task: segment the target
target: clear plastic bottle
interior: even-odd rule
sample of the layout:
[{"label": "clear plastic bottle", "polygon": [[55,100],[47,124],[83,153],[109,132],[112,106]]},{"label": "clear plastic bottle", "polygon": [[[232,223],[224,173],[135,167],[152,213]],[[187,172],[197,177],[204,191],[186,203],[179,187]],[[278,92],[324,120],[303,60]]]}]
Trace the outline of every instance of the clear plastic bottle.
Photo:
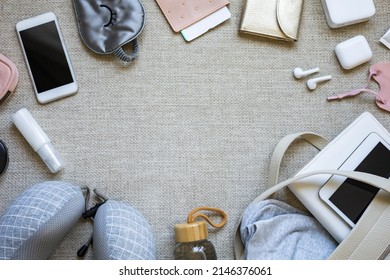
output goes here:
[{"label": "clear plastic bottle", "polygon": [[175,235],[176,245],[174,249],[174,256],[175,260],[216,260],[217,258],[216,252],[214,247],[212,243],[207,239],[208,235],[207,224],[204,222],[192,222],[194,223],[182,224],[176,224],[174,228],[175,230]]}]

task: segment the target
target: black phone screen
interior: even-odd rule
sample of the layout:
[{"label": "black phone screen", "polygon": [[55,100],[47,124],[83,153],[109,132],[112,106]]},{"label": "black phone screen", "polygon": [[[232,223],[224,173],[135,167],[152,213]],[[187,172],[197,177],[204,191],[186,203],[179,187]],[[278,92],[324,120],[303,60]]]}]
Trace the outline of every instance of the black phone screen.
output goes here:
[{"label": "black phone screen", "polygon": [[[379,190],[379,189],[370,185],[348,178],[341,185],[332,195],[329,200],[347,216],[350,220],[356,224],[359,219],[362,215],[367,207]],[[387,178],[390,178],[390,152],[383,144],[379,142],[358,166],[354,171],[359,171],[373,174]]]},{"label": "black phone screen", "polygon": [[73,78],[65,54],[55,22],[51,21],[19,32],[26,55],[38,93],[44,92],[73,82]]}]

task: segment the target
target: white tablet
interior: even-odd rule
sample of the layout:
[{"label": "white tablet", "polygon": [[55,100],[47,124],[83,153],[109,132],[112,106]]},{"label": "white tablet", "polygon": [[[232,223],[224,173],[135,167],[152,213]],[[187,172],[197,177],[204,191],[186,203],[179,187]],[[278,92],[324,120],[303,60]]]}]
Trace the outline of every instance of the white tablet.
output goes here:
[{"label": "white tablet", "polygon": [[20,21],[15,25],[22,49],[37,98],[40,103],[46,103],[67,96],[77,93],[78,87],[69,57],[60,31],[58,22],[54,13],[50,12]]},{"label": "white tablet", "polygon": [[[341,217],[352,227],[355,225],[379,190],[376,188],[364,183],[356,181],[352,179],[334,175],[326,183],[319,191],[320,198],[326,203]],[[390,178],[390,145],[381,137],[376,133],[370,133],[353,152],[338,169],[341,170],[352,170],[370,173],[387,178]]]}]

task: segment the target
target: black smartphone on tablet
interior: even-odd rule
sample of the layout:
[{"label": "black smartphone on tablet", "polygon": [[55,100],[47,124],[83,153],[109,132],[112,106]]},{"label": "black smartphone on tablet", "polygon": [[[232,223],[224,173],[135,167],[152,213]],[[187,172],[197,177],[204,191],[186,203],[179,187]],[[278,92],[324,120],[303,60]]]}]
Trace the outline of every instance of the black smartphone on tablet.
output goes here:
[{"label": "black smartphone on tablet", "polygon": [[[325,202],[352,227],[356,224],[379,190],[378,188],[372,186],[352,179],[339,176],[332,176],[323,187],[319,191],[320,198]],[[383,177],[390,178],[390,145],[376,133],[371,133],[363,141],[339,168],[341,170],[352,170],[369,173]]]}]

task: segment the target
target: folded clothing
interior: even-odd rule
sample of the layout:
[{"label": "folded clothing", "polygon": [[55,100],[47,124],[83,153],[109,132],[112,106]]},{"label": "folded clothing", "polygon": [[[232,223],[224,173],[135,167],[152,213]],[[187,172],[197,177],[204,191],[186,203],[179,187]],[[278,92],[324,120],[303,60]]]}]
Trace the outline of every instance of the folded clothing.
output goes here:
[{"label": "folded clothing", "polygon": [[242,241],[245,247],[245,259],[271,259],[282,260],[286,259],[309,260],[315,260],[326,259],[334,250],[338,244],[316,219],[301,211],[283,202],[271,199],[254,203],[246,208],[241,223],[240,230]]}]

